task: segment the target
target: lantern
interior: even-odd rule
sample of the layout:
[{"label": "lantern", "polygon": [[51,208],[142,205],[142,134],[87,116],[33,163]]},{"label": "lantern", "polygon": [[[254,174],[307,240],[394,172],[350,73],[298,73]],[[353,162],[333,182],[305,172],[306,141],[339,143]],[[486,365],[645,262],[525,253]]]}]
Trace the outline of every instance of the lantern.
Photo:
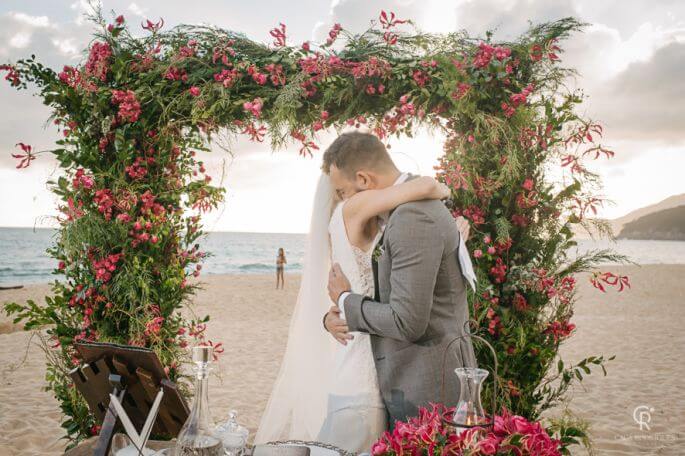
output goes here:
[{"label": "lantern", "polygon": [[442,378],[442,402],[445,403],[444,389],[445,383],[445,364],[448,353],[453,344],[465,338],[476,339],[484,343],[490,350],[493,356],[494,363],[492,371],[493,375],[493,392],[491,404],[491,413],[489,417],[485,414],[481,402],[481,392],[482,386],[489,373],[487,369],[467,367],[458,368],[454,371],[460,381],[460,390],[458,402],[451,420],[442,419],[445,425],[456,428],[457,433],[461,433],[471,428],[478,427],[484,428],[489,427],[494,427],[494,418],[496,414],[496,403],[498,379],[497,371],[498,367],[496,353],[493,346],[482,337],[471,333],[470,328],[474,321],[466,321],[465,326],[465,334],[450,341],[443,354]]}]

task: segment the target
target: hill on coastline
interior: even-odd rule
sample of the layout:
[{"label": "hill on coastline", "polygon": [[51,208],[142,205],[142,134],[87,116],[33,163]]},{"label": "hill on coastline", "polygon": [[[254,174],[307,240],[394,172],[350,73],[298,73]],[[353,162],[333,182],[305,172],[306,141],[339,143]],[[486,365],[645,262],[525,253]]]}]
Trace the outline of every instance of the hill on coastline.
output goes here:
[{"label": "hill on coastline", "polygon": [[[681,206],[685,206],[685,193],[671,196],[657,203],[634,210],[623,216],[615,219],[607,220],[614,234],[618,237],[637,239],[637,238],[622,236],[622,231],[624,226],[645,216],[665,210],[675,208]],[[590,235],[582,228],[577,226],[573,228],[577,239],[589,239]],[[638,238],[641,239],[657,239],[655,238]]]},{"label": "hill on coastline", "polygon": [[685,241],[685,204],[677,207],[661,210],[641,217],[624,225],[618,237],[620,239],[661,240],[670,240]]}]

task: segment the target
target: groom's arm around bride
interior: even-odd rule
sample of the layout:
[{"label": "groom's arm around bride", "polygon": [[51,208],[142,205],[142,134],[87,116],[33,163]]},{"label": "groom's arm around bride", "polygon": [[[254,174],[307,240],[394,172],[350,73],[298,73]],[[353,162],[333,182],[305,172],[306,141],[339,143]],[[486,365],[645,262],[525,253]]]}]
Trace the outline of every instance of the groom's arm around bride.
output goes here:
[{"label": "groom's arm around bride", "polygon": [[[372,334],[372,343],[381,391],[392,421],[416,415],[419,406],[428,406],[430,402],[441,402],[442,359],[446,345],[455,337],[463,334],[464,323],[469,319],[465,284],[457,257],[460,236],[453,218],[442,202],[433,199],[402,204],[390,215],[382,242],[382,253],[378,259],[376,299],[352,293],[347,294],[340,304],[344,309],[349,330]],[[453,372],[456,367],[475,366],[475,358],[470,341],[464,340],[455,350],[455,356],[448,356],[444,403],[454,406],[458,398],[458,382]],[[335,303],[341,293],[350,290],[346,279],[339,269],[333,269],[328,288]]]}]

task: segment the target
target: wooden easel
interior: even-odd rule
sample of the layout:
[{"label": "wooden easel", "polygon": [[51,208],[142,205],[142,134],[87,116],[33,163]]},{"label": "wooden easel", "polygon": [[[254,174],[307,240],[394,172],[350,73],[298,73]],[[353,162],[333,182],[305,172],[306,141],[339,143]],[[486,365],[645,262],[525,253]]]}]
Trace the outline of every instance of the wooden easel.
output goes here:
[{"label": "wooden easel", "polygon": [[76,388],[83,396],[91,411],[102,426],[93,455],[98,456],[107,456],[117,424],[117,414],[113,407],[109,407],[109,393],[114,394],[119,400],[136,428],[141,429],[159,389],[163,389],[164,393],[157,418],[151,432],[157,437],[168,438],[176,437],[188,417],[189,409],[174,383],[169,380],[156,354],[151,350],[140,347],[98,343],[78,343],[74,346],[84,361],[83,365],[72,370],[70,374]]}]

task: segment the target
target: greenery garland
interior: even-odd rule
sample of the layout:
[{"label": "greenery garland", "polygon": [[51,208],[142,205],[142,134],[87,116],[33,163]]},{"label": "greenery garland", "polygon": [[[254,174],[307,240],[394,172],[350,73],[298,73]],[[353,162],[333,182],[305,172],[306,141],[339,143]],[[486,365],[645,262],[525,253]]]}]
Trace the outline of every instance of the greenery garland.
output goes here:
[{"label": "greenery garland", "polygon": [[[438,176],[454,190],[450,208],[469,219],[475,232],[468,243],[478,273],[478,292],[469,297],[472,315],[499,353],[501,406],[532,421],[565,399],[569,386],[596,365],[604,369],[604,357],[589,357],[571,366],[558,359],[558,347],[573,331],[572,317],[577,273],[591,269],[600,262],[625,260],[610,251],[596,251],[572,259],[573,225],[587,225],[587,216],[599,206],[599,178],[585,167],[587,159],[610,158],[614,154],[599,143],[602,126],[575,113],[583,97],[563,84],[574,71],[560,67],[560,42],[585,25],[570,17],[532,27],[514,42],[492,43],[490,32],[482,41],[462,33],[428,34],[384,11],[366,32],[352,36],[336,23],[324,44],[287,45],[286,25],[272,29],[273,45],[265,46],[235,32],[213,27],[181,25],[163,32],[163,22],[145,22],[146,36],[132,37],[122,15],[108,24],[98,11],[92,18],[99,28],[84,64],[56,72],[31,58],[0,66],[11,84],[21,89],[34,85],[64,134],[53,151],[65,175],[50,184],[61,200],[60,231],[49,253],[58,263],[52,296],[41,306],[33,302],[5,305],[27,329],[48,325],[47,382],[61,405],[67,435],[73,442],[97,432],[96,424],[66,373],[79,363],[72,346],[78,340],[124,343],[154,348],[173,380],[182,381],[179,370],[189,343],[204,342],[205,318],[186,319],[180,312],[191,300],[196,286],[187,280],[199,274],[204,253],[200,250],[201,214],[221,203],[224,189],[213,185],[195,151],[206,151],[220,130],[261,142],[268,136],[274,149],[297,140],[302,156],[316,153],[318,130],[366,127],[383,139],[411,135],[423,126],[447,136]],[[565,420],[551,420],[548,428],[567,446],[585,437],[582,426]],[[626,277],[596,272],[590,277],[597,288],[630,286]],[[19,167],[27,167],[39,152],[20,142]],[[480,364],[489,365],[488,352],[478,349]],[[345,39],[337,51],[333,43]]]}]

